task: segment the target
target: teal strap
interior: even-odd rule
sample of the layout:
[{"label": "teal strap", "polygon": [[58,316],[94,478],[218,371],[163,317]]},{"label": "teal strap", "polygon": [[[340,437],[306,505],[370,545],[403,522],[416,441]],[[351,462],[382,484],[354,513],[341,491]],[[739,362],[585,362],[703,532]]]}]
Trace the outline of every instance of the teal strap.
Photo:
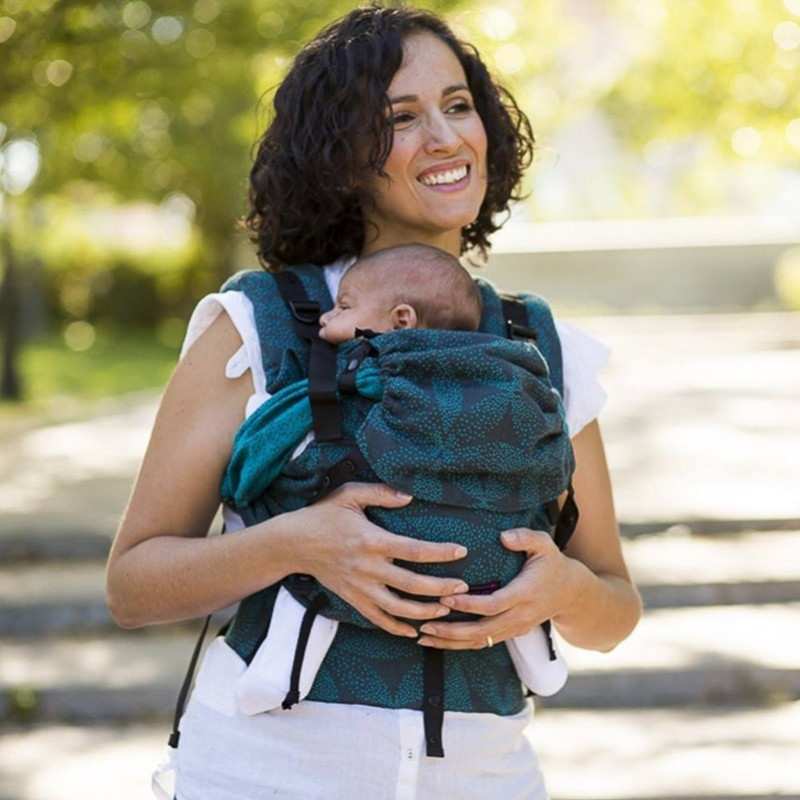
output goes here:
[{"label": "teal strap", "polygon": [[[308,392],[309,380],[303,379],[280,390],[251,414],[240,427],[235,437],[233,451],[221,485],[222,498],[237,508],[244,508],[258,498],[278,476],[312,426],[312,411]],[[356,388],[363,396],[376,400],[380,398],[382,391],[378,366],[366,363],[356,374]]]}]

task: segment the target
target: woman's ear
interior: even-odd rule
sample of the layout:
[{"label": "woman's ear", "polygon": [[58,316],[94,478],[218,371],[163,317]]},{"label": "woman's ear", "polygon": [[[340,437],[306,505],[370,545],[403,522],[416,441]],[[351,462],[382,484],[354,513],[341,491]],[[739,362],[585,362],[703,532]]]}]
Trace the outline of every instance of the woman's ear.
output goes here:
[{"label": "woman's ear", "polygon": [[391,310],[391,317],[392,327],[394,330],[401,329],[407,329],[416,328],[418,324],[418,318],[415,310],[411,305],[403,303],[396,306]]}]

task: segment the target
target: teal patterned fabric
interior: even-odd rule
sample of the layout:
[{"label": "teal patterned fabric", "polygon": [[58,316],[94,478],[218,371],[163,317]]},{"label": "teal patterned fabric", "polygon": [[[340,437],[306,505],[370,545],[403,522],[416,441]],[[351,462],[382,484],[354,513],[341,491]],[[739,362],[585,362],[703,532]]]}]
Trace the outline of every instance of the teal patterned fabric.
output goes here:
[{"label": "teal patterned fabric", "polygon": [[383,386],[382,400],[374,405],[356,435],[359,447],[381,480],[420,499],[452,506],[493,511],[522,511],[557,497],[566,487],[574,465],[562,401],[550,382],[547,364],[535,346],[481,333],[417,329],[384,334],[373,339]]},{"label": "teal patterned fabric", "polygon": [[[469,585],[506,585],[521,569],[525,556],[506,550],[499,541],[500,531],[517,526],[550,528],[542,505],[565,490],[574,464],[561,398],[550,381],[550,367],[536,346],[498,337],[494,289],[483,281],[486,333],[421,330],[392,332],[371,339],[374,351],[359,369],[360,395],[348,396],[342,402],[344,440],[312,444],[292,461],[289,456],[310,425],[310,412],[303,400],[304,354],[301,342],[285,333],[292,324],[278,312],[285,308],[268,274],[258,272],[235,279],[226,287],[243,290],[253,300],[264,352],[268,388],[277,394],[246,420],[238,434],[223,485],[223,496],[240,511],[248,524],[314,502],[322,474],[357,446],[370,464],[356,479],[383,482],[414,495],[414,500],[402,509],[369,508],[367,514],[378,525],[399,534],[434,541],[458,541],[468,546],[468,557],[450,564],[405,565],[428,574],[462,577]],[[400,708],[422,708],[422,652],[416,642],[379,631],[341,599],[328,592],[331,603],[324,615],[344,621],[313,686],[309,699]],[[445,707],[450,710],[514,714],[524,705],[524,694],[505,647],[447,653]],[[262,639],[276,590],[274,586],[243,602],[227,641],[248,662]],[[537,300],[532,304],[544,318],[542,344],[552,352],[558,341],[548,309]],[[359,343],[355,340],[340,346],[337,372],[344,370]],[[312,578],[303,582],[302,597],[307,600],[322,588]],[[266,363],[280,352],[279,364]],[[286,586],[298,591],[291,579]]]}]

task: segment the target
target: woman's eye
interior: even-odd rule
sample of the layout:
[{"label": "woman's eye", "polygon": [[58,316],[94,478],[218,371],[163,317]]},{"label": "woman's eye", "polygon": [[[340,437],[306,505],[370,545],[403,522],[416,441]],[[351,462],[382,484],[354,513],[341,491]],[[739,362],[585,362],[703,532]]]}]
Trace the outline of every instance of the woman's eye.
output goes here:
[{"label": "woman's eye", "polygon": [[456,114],[460,114],[467,113],[473,110],[473,106],[465,100],[459,100],[447,108],[447,113]]},{"label": "woman's eye", "polygon": [[391,119],[392,123],[395,127],[405,125],[403,124],[408,124],[413,121],[414,117],[410,112],[404,112],[400,111],[393,114]]}]

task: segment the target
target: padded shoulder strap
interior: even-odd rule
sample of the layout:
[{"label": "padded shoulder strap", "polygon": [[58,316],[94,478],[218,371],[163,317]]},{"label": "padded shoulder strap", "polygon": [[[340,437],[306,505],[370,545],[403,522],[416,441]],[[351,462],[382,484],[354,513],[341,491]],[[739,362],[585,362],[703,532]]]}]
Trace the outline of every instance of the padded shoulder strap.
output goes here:
[{"label": "padded shoulder strap", "polygon": [[483,313],[480,331],[508,338],[529,338],[521,328],[527,327],[535,333],[535,343],[547,362],[550,373],[551,382],[563,397],[563,368],[561,346],[551,309],[545,299],[532,293],[521,293],[514,295],[499,293],[491,283],[480,277],[475,280],[483,298]]},{"label": "padded shoulder strap", "polygon": [[[553,387],[564,397],[563,364],[561,346],[550,307],[542,297],[529,293],[520,293],[516,295],[502,295],[486,280],[480,278],[476,279],[483,300],[483,315],[480,331],[515,339],[515,332],[521,338],[528,338],[521,329],[523,317],[519,312],[520,306],[524,307],[527,326],[535,334],[535,344],[547,362]],[[551,510],[554,527],[554,539],[561,551],[565,548],[577,524],[579,515],[571,479],[566,498],[560,512],[554,506]]]},{"label": "padded shoulder strap", "polygon": [[[241,291],[252,301],[256,328],[259,339],[266,378],[266,390],[272,393],[285,386],[307,377],[309,360],[309,342],[298,335],[291,310],[282,297],[273,274],[260,270],[247,270],[233,276],[222,286],[222,291]],[[287,269],[297,276],[308,299],[319,303],[319,309],[322,314],[333,306],[333,302],[327,287],[322,268],[312,264],[287,267]]]}]

